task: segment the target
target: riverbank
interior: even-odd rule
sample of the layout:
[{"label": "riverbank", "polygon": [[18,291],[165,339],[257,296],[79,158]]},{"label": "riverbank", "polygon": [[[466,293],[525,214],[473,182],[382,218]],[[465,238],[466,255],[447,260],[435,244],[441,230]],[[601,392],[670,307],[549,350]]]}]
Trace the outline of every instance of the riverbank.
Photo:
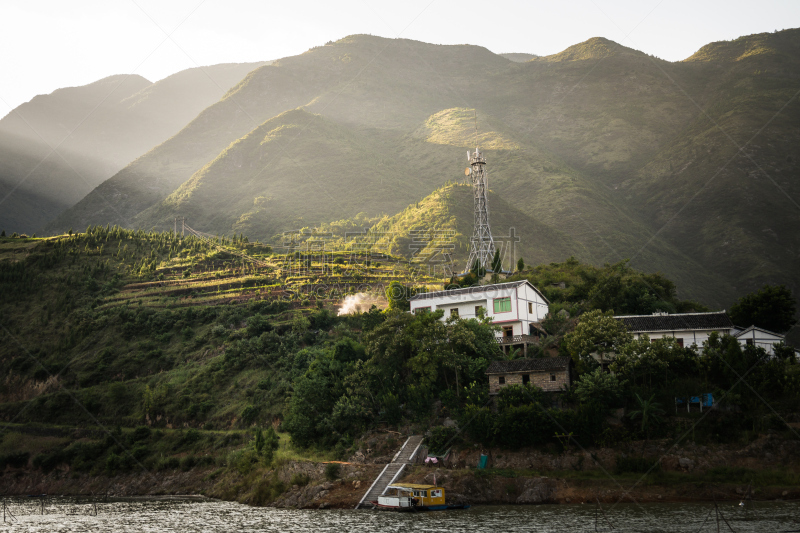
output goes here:
[{"label": "riverbank", "polygon": [[[608,474],[593,472],[554,472],[547,476],[525,471],[490,469],[453,470],[418,466],[413,468],[402,480],[417,483],[434,483],[446,487],[448,502],[478,505],[569,504],[584,503],[668,503],[729,500],[780,501],[800,501],[800,486],[784,484],[757,484],[745,482],[747,477],[760,474],[756,471],[731,471],[730,477],[741,476],[741,481],[723,481],[719,473]],[[324,463],[288,462],[275,469],[250,476],[230,476],[216,469],[196,468],[186,472],[128,474],[110,477],[58,472],[5,472],[0,481],[5,495],[31,495],[92,496],[97,499],[124,497],[154,497],[194,495],[254,505],[304,509],[354,508],[382,467],[378,465],[342,465],[341,479],[325,480]],[[290,484],[294,480],[303,484]]]},{"label": "riverbank", "polygon": [[[452,451],[448,468],[410,465],[404,474],[403,482],[436,483],[446,488],[448,502],[478,505],[563,503],[672,502],[727,500],[800,500],[800,442],[786,437],[766,434],[745,445],[725,445],[703,446],[690,443],[674,448],[667,441],[637,442],[613,449],[570,450],[554,453],[531,449],[511,451],[468,448]],[[0,486],[6,495],[93,495],[97,497],[196,495],[259,506],[312,509],[354,508],[389,458],[385,453],[388,448],[381,443],[367,453],[358,452],[345,464],[280,458],[270,468],[259,464],[244,470],[225,465],[201,466],[150,471],[144,469],[115,475],[94,475],[61,467],[46,473],[33,467],[13,468],[8,465],[0,478]],[[474,468],[482,451],[490,455],[489,468],[481,470]],[[631,465],[645,467],[646,472],[624,471]]]}]

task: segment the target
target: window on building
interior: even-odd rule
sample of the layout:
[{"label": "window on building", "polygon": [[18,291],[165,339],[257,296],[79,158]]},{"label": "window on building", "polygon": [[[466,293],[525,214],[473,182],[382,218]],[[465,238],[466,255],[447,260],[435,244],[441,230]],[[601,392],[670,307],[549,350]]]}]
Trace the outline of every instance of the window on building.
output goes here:
[{"label": "window on building", "polygon": [[533,314],[533,304],[530,302],[528,302],[528,312],[529,314]]},{"label": "window on building", "polygon": [[552,382],[556,381],[556,375],[551,373],[550,376],[550,381]]},{"label": "window on building", "polygon": [[504,326],[503,329],[503,336],[506,337],[513,337],[513,326]]},{"label": "window on building", "polygon": [[746,340],[746,345],[753,345],[754,343],[753,344],[753,339],[749,338],[747,339]]},{"label": "window on building", "polygon": [[678,344],[680,347],[684,347],[684,339],[682,338],[676,338],[676,340]]},{"label": "window on building", "polygon": [[499,376],[498,380],[500,385],[504,385],[505,383],[505,377],[503,376]]},{"label": "window on building", "polygon": [[501,298],[496,298],[493,300],[494,308],[494,313],[498,313],[509,312],[511,311],[511,301],[510,297],[505,297]]},{"label": "window on building", "polygon": [[528,374],[523,374],[522,377],[522,381],[523,385],[526,384],[530,383],[530,375]]},{"label": "window on building", "polygon": [[476,317],[480,315],[483,308],[483,306],[477,305],[479,306],[475,306],[475,313]]},{"label": "window on building", "polygon": [[414,312],[416,314],[420,314],[427,313],[431,311],[431,307],[429,306],[427,307],[420,307],[415,309]]},{"label": "window on building", "polygon": [[459,312],[457,308],[453,308],[451,309],[450,310],[450,316],[453,317],[459,317]]}]

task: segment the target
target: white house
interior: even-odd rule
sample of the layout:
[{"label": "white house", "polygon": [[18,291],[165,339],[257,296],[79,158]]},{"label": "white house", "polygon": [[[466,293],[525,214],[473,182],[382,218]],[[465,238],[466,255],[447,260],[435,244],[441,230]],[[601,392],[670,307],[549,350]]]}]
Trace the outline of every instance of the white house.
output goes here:
[{"label": "white house", "polygon": [[452,316],[463,318],[476,318],[482,307],[484,315],[503,328],[498,333],[500,344],[523,344],[527,353],[527,342],[537,342],[541,330],[540,321],[544,319],[549,309],[549,302],[543,294],[527,280],[512,282],[417,294],[410,299],[411,313],[432,312],[440,309],[444,311],[443,321]]},{"label": "white house", "polygon": [[754,345],[758,347],[764,348],[769,355],[774,355],[774,345],[783,342],[785,338],[784,335],[772,332],[756,326],[751,326],[743,330],[738,329],[734,336],[738,339],[740,344],[745,345]]},{"label": "white house", "polygon": [[651,339],[674,337],[679,345],[688,347],[694,344],[702,348],[702,343],[708,339],[712,332],[734,335],[737,330],[725,311],[717,312],[670,314],[666,313],[655,313],[651,315],[637,315],[617,316],[613,317],[622,322],[637,340],[645,333]]}]

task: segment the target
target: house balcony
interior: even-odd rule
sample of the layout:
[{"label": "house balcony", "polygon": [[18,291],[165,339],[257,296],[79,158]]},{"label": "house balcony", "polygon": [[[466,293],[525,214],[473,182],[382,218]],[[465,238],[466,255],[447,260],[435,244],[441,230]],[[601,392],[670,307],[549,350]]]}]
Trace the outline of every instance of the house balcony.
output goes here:
[{"label": "house balcony", "polygon": [[512,336],[507,336],[497,337],[497,342],[503,346],[507,345],[528,344],[539,343],[540,339],[540,336],[524,335],[514,335]]}]

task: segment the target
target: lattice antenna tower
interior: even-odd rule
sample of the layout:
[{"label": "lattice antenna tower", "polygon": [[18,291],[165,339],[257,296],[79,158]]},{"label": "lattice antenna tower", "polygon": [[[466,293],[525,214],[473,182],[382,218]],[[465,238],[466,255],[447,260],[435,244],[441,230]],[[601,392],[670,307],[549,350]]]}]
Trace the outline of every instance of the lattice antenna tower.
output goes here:
[{"label": "lattice antenna tower", "polygon": [[467,152],[467,156],[470,166],[465,173],[471,177],[474,203],[474,224],[473,235],[470,242],[470,253],[464,273],[469,272],[477,261],[480,266],[487,270],[491,270],[491,263],[496,250],[491,231],[489,222],[488,193],[488,177],[486,169],[486,159],[480,151],[478,145],[477,116],[475,113],[475,132],[476,148],[474,152]]}]

